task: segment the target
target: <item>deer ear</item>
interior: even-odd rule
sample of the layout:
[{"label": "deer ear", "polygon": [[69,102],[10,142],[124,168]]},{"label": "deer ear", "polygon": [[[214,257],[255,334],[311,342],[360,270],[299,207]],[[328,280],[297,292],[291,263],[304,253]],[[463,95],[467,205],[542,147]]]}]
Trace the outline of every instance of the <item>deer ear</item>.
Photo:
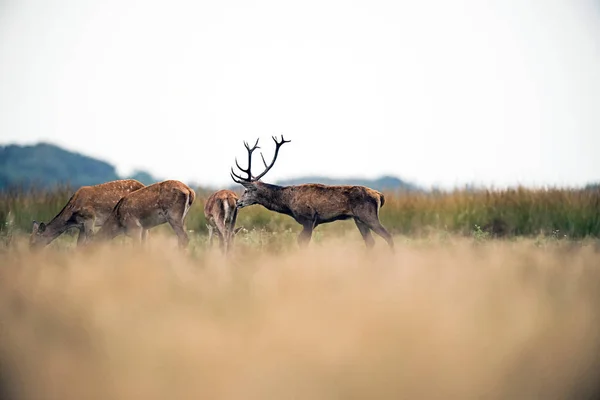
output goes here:
[{"label": "deer ear", "polygon": [[39,228],[39,224],[38,222],[34,220],[32,224],[32,232],[36,232]]},{"label": "deer ear", "polygon": [[38,229],[40,233],[43,233],[46,229],[46,224],[42,222],[39,225]]}]

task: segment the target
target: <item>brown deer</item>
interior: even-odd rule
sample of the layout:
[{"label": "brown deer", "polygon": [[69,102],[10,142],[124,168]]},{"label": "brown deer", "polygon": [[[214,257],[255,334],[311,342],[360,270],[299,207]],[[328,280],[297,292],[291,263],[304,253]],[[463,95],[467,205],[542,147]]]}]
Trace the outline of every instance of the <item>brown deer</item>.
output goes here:
[{"label": "brown deer", "polygon": [[67,230],[74,227],[80,229],[77,241],[78,246],[88,241],[93,232],[93,228],[102,226],[119,200],[124,196],[145,186],[135,179],[125,179],[112,181],[97,185],[80,187],[72,196],[60,212],[48,223],[33,221],[32,231],[29,242],[32,249],[46,246]]},{"label": "brown deer", "polygon": [[166,223],[171,226],[178,238],[179,247],[185,248],[189,241],[184,225],[186,215],[194,201],[196,196],[194,190],[180,181],[174,180],[168,180],[149,185],[125,196],[116,204],[107,220],[92,239],[94,241],[111,239],[121,234],[125,234],[139,243],[145,239],[145,231],[153,227]]},{"label": "brown deer", "polygon": [[314,229],[318,225],[335,221],[353,218],[368,248],[373,247],[374,241],[370,229],[384,238],[393,252],[394,244],[392,236],[382,225],[379,220],[379,208],[384,205],[385,199],[381,192],[362,186],[340,185],[327,185],[311,183],[289,186],[279,186],[259,181],[273,166],[277,158],[280,146],[291,141],[285,140],[282,134],[280,142],[273,136],[276,145],[273,159],[268,166],[261,152],[261,157],[266,169],[256,177],[251,173],[252,159],[252,154],[258,148],[258,139],[252,148],[244,141],[248,154],[248,167],[243,169],[235,159],[237,167],[248,176],[244,177],[237,174],[231,168],[231,176],[234,181],[244,186],[245,190],[237,203],[238,209],[255,204],[259,204],[272,211],[288,215],[295,219],[303,228],[298,237],[298,244],[304,248],[310,241]]},{"label": "brown deer", "polygon": [[237,216],[237,203],[238,197],[232,190],[220,190],[210,195],[204,206],[204,214],[207,221],[207,226],[209,233],[208,243],[211,247],[213,235],[219,238],[221,251],[227,254],[233,242],[234,237],[243,227],[235,228]]}]

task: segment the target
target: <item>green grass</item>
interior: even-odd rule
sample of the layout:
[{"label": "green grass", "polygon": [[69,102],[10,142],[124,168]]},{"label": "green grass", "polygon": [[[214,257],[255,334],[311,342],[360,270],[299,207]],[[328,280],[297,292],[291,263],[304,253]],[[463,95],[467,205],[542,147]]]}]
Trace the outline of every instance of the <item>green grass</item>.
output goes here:
[{"label": "green grass", "polygon": [[381,221],[395,233],[413,234],[426,231],[430,229],[443,229],[453,233],[469,235],[479,226],[485,231],[494,220],[501,221],[505,226],[506,234],[510,236],[528,236],[533,237],[541,234],[548,235],[557,231],[571,238],[596,237],[600,236],[600,192],[596,190],[569,190],[565,189],[533,190],[522,188],[496,191],[485,190],[473,191],[459,190],[447,193],[431,194],[399,194],[386,196],[386,203],[381,212]]},{"label": "green grass", "polygon": [[[445,193],[424,194],[420,193],[385,193],[385,203],[380,212],[381,221],[391,233],[415,236],[428,236],[433,230],[468,236],[478,231],[489,232],[491,223],[495,220],[504,225],[506,235],[533,237],[541,235],[573,238],[600,237],[600,190],[570,190],[564,189],[534,190],[518,188],[498,191],[485,190],[473,191],[461,190]],[[60,211],[74,191],[66,187],[58,187],[49,191],[38,190],[5,192],[0,194],[0,234],[5,237],[14,234],[30,233],[32,220],[48,222]],[[252,206],[240,210],[236,226],[243,226],[246,230],[261,233],[255,239],[260,244],[266,241],[265,237],[275,232],[295,238],[301,227],[291,217],[269,211],[261,206]],[[197,197],[186,219],[186,227],[195,234],[206,235],[207,231],[203,210],[204,203],[210,192],[197,188]],[[352,221],[339,221],[319,226],[315,231],[314,240],[318,242],[320,235],[342,235],[350,231],[358,233]]]}]

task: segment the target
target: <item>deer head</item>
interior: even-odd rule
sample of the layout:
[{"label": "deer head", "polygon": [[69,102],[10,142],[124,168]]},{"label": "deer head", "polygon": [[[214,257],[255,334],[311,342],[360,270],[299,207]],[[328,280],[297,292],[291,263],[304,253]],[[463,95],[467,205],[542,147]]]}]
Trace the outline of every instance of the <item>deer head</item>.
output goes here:
[{"label": "deer head", "polygon": [[39,248],[44,246],[48,244],[52,239],[52,235],[49,235],[46,231],[47,225],[43,222],[38,223],[37,221],[33,221],[32,227],[32,231],[29,240],[29,244],[31,248]]},{"label": "deer head", "polygon": [[261,151],[261,157],[266,170],[258,175],[253,175],[251,171],[252,161],[252,155],[255,150],[261,148],[258,146],[259,138],[256,142],[252,149],[246,141],[243,141],[248,153],[248,164],[247,168],[242,168],[239,164],[236,157],[235,162],[238,169],[248,176],[242,177],[234,172],[233,167],[231,170],[231,176],[234,181],[244,186],[245,190],[240,198],[237,202],[237,207],[241,208],[255,204],[264,204],[264,201],[268,201],[269,197],[273,195],[273,187],[260,181],[260,180],[273,166],[278,156],[279,149],[283,144],[291,142],[290,140],[285,140],[282,134],[280,142],[276,137],[272,137],[275,143],[275,151],[273,159],[270,164],[267,164]]}]

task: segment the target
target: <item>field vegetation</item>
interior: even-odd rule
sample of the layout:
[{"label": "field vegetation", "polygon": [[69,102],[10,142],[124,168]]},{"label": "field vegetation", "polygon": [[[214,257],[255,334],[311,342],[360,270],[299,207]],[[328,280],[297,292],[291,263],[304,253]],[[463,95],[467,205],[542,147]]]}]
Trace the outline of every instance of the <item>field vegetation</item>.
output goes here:
[{"label": "field vegetation", "polygon": [[[600,187],[584,189],[560,189],[534,190],[523,188],[500,190],[458,190],[450,192],[385,192],[385,204],[381,210],[381,221],[391,233],[415,236],[428,236],[432,230],[467,236],[478,230],[497,236],[525,236],[530,237],[559,235],[574,239],[600,236]],[[4,234],[12,232],[29,233],[33,219],[48,222],[63,207],[73,192],[70,187],[58,187],[53,190],[17,190],[0,193],[0,228]],[[297,233],[301,228],[292,218],[266,210],[260,206],[253,206],[242,210],[239,214],[237,225],[270,233],[291,231]],[[207,189],[196,188],[197,198],[186,219],[187,228],[199,234],[206,234],[207,230],[203,213],[204,202],[211,193]],[[356,229],[352,221],[343,221],[321,226],[315,231],[315,235],[331,233],[335,235]]]},{"label": "field vegetation", "polygon": [[600,366],[600,254],[598,192],[557,190],[463,191],[441,194],[387,193],[380,220],[395,234],[396,250],[393,254],[378,236],[374,250],[367,251],[354,224],[348,221],[319,226],[308,249],[298,250],[295,239],[300,228],[292,219],[254,206],[240,211],[238,224],[247,228],[237,235],[231,257],[225,259],[216,248],[207,247],[202,205],[209,194],[201,189],[186,221],[191,240],[188,251],[180,251],[168,225],[151,230],[148,244],[133,247],[127,237],[79,249],[68,233],[40,251],[30,251],[26,242],[32,220],[49,221],[63,206],[72,192],[67,188],[37,192],[16,191],[0,195],[1,238],[0,249],[0,399],[278,399],[299,398],[322,399],[471,399],[594,398]]}]

